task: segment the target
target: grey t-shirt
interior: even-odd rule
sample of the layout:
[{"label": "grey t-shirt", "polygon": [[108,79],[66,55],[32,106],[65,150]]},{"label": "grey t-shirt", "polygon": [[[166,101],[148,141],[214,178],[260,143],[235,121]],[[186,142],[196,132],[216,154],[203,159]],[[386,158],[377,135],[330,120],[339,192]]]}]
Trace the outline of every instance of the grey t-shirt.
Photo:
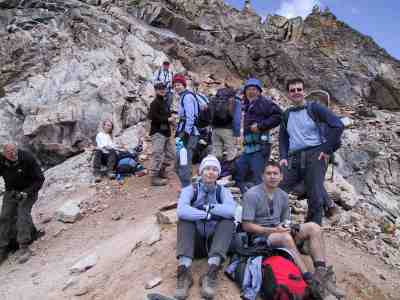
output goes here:
[{"label": "grey t-shirt", "polygon": [[288,194],[279,188],[272,194],[272,204],[265,190],[264,183],[258,185],[251,188],[244,194],[243,203],[242,222],[251,222],[266,227],[274,227],[285,221],[289,217]]}]

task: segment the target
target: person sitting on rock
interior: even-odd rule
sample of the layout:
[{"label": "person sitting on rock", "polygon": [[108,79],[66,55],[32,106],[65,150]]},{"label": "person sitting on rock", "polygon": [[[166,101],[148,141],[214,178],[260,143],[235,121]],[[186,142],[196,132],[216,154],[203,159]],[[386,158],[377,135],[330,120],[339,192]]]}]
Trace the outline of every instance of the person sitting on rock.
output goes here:
[{"label": "person sitting on rock", "polygon": [[96,149],[94,150],[93,171],[94,169],[95,182],[101,182],[101,167],[104,163],[107,167],[107,174],[110,179],[115,179],[116,175],[115,172],[115,168],[117,160],[117,154],[116,150],[120,147],[114,142],[112,134],[113,130],[113,124],[111,120],[105,120],[102,127],[103,131],[99,132],[96,137]]},{"label": "person sitting on rock", "polygon": [[29,246],[33,241],[38,238],[36,229],[33,223],[31,213],[32,207],[38,198],[38,193],[42,186],[45,179],[42,170],[33,155],[26,151],[18,149],[15,144],[6,144],[0,157],[0,176],[4,178],[5,188],[0,218],[0,265],[6,260],[10,249],[11,236],[15,226],[17,234],[16,239],[19,246],[20,250],[17,256],[19,263],[24,263],[30,259],[32,252]]},{"label": "person sitting on rock", "polygon": [[[244,195],[243,199],[242,226],[243,230],[249,233],[250,239],[253,243],[262,240],[271,247],[282,247],[288,249],[291,253],[296,264],[303,273],[304,280],[310,284],[311,290],[319,295],[329,293],[337,297],[344,297],[344,292],[336,287],[332,267],[327,268],[325,246],[321,228],[317,223],[309,222],[302,224],[290,224],[290,211],[288,201],[288,194],[278,187],[282,179],[282,172],[279,164],[274,162],[269,162],[265,168],[263,183],[249,189]],[[315,273],[309,272],[299,252],[299,248],[302,249],[308,248],[314,263]]]},{"label": "person sitting on rock", "polygon": [[165,96],[166,94],[166,87],[164,83],[158,83],[154,85],[156,96],[152,103],[150,105],[149,114],[149,118],[151,121],[150,135],[152,138],[152,156],[150,173],[151,171],[151,184],[154,186],[161,186],[166,185],[168,176],[166,167],[171,166],[175,158],[174,149],[171,139],[171,125],[175,119],[172,115]]},{"label": "person sitting on rock", "polygon": [[188,186],[182,189],[178,202],[177,215],[178,215],[177,236],[177,251],[178,265],[176,299],[180,300],[188,298],[189,289],[193,283],[191,272],[191,267],[193,258],[197,258],[208,257],[208,271],[205,275],[201,277],[201,296],[207,299],[212,299],[215,295],[217,284],[217,277],[222,263],[226,257],[232,238],[235,226],[233,221],[236,205],[233,199],[231,192],[223,186],[219,186],[216,181],[221,171],[221,166],[218,160],[215,156],[209,155],[203,159],[200,165],[199,170],[201,177],[200,181],[196,184]]},{"label": "person sitting on rock", "polygon": [[280,187],[287,192],[293,191],[294,187],[304,180],[305,188],[308,199],[308,213],[306,219],[307,222],[314,222],[322,226],[323,207],[325,203],[329,207],[334,207],[328,204],[328,195],[325,189],[324,184],[325,176],[330,155],[340,147],[341,136],[344,130],[344,126],[340,119],[326,107],[316,102],[305,102],[304,83],[302,79],[298,78],[287,81],[287,86],[288,96],[294,105],[284,112],[281,125],[279,137],[280,163],[283,168],[283,180]]},{"label": "person sitting on rock", "polygon": [[244,110],[243,135],[243,141],[244,147],[243,152],[235,162],[234,180],[243,194],[248,187],[248,180],[253,184],[258,184],[262,182],[262,176],[266,163],[269,159],[271,151],[271,142],[270,131],[281,123],[281,110],[278,105],[273,102],[272,98],[262,96],[262,83],[258,80],[253,78],[246,81],[244,88]]}]

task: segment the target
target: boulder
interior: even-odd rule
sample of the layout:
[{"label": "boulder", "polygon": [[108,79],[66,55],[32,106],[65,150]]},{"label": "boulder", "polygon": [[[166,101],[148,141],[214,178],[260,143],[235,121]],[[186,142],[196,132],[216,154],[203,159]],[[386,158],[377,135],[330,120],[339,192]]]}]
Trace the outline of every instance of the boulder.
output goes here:
[{"label": "boulder", "polygon": [[62,207],[58,209],[55,215],[55,218],[59,221],[63,222],[64,223],[75,223],[81,216],[81,214],[79,206],[80,202],[75,200],[71,200],[67,202],[62,206]]},{"label": "boulder", "polygon": [[87,256],[78,261],[77,263],[72,266],[70,270],[71,274],[78,274],[86,271],[96,265],[98,258],[96,254],[91,254]]}]

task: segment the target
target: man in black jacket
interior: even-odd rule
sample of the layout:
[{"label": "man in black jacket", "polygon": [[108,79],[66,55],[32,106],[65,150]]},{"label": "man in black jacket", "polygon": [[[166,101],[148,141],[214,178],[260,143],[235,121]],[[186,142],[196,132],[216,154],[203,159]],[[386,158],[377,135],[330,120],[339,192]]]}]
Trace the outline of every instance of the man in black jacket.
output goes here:
[{"label": "man in black jacket", "polygon": [[24,263],[33,255],[28,245],[36,238],[33,236],[35,229],[32,219],[31,212],[32,208],[38,197],[38,193],[45,179],[41,169],[34,157],[28,152],[18,149],[15,144],[5,144],[3,151],[3,155],[0,154],[0,176],[4,178],[5,188],[0,218],[0,264],[5,261],[8,255],[12,229],[16,224],[17,239],[20,249],[18,263]]},{"label": "man in black jacket", "polygon": [[151,184],[154,186],[161,186],[166,185],[168,176],[167,171],[167,167],[171,165],[175,158],[173,145],[171,141],[171,128],[170,124],[173,123],[174,119],[171,113],[169,105],[166,96],[166,87],[164,83],[156,83],[154,87],[156,92],[156,97],[150,105],[149,116],[151,123],[150,135],[152,138],[152,158],[150,171],[151,173]]}]

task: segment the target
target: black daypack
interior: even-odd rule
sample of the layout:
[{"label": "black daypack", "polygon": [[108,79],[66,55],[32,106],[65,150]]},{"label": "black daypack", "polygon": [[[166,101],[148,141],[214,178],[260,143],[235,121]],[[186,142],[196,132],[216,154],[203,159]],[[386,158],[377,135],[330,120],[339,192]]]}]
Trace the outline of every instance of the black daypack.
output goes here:
[{"label": "black daypack", "polygon": [[189,94],[193,95],[196,101],[197,109],[197,113],[195,116],[195,126],[198,128],[204,128],[210,125],[211,121],[211,116],[210,111],[208,105],[208,100],[203,96],[190,91],[187,91],[181,98],[181,105],[183,108],[185,116],[186,118],[186,112],[183,103],[184,97]]},{"label": "black daypack", "polygon": [[223,127],[228,125],[232,123],[233,119],[234,98],[236,94],[235,90],[228,88],[223,88],[218,90],[215,96],[211,99],[210,104],[210,109],[212,118],[211,122],[214,127]]},{"label": "black daypack", "polygon": [[[314,111],[315,107],[318,104],[315,102],[307,102],[305,106],[307,112],[310,117],[315,123],[318,129],[320,137],[321,143],[322,144],[326,142],[327,141],[330,129],[329,125],[324,121],[318,118]],[[289,115],[292,110],[290,108],[284,112],[283,117],[282,119],[284,128],[287,129],[288,119],[289,121]],[[339,142],[334,145],[333,146],[333,152],[337,151],[341,146],[341,142],[339,139]]]}]

